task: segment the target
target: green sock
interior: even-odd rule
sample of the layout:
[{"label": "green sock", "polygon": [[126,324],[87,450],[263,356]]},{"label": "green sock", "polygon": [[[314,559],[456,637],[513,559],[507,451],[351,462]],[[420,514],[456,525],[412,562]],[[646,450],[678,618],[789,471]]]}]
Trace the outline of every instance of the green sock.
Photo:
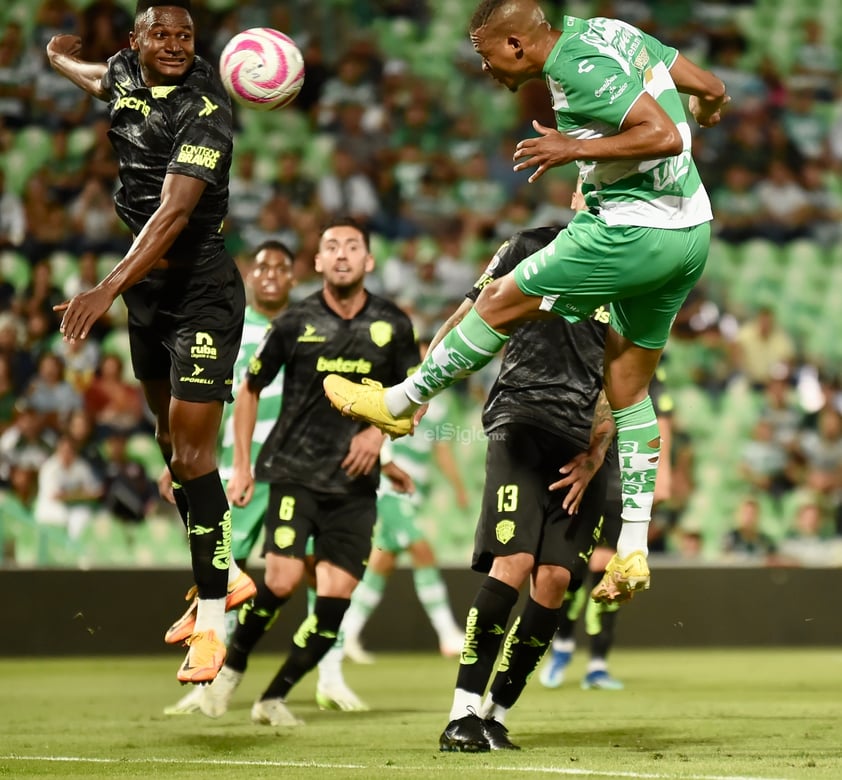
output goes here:
[{"label": "green sock", "polygon": [[440,639],[446,636],[450,632],[454,632],[459,630],[455,623],[451,610],[446,586],[439,570],[434,566],[427,566],[414,569],[413,575],[414,586],[419,599],[429,619]]},{"label": "green sock", "polygon": [[637,550],[648,552],[647,535],[654,497],[655,481],[660,453],[660,436],[656,417],[651,398],[647,397],[635,405],[613,412],[618,432],[618,447],[620,460],[622,495],[622,506],[621,515],[623,524],[617,546],[618,555],[622,558]]},{"label": "green sock", "polygon": [[349,607],[343,620],[342,627],[343,634],[356,638],[360,635],[365,624],[371,614],[381,601],[386,587],[387,578],[368,569],[354,590]]},{"label": "green sock", "polygon": [[404,390],[411,401],[419,404],[424,403],[444,389],[488,364],[509,338],[490,327],[475,310],[471,309],[459,325],[451,330],[435,348],[428,353],[418,370],[403,383]]}]

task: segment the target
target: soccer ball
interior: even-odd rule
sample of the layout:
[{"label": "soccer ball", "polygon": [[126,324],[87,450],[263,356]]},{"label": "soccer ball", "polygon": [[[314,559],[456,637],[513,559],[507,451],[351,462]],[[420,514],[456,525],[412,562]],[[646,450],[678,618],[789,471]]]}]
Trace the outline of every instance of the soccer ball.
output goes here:
[{"label": "soccer ball", "polygon": [[304,63],[302,54],[293,40],[285,34],[270,28],[251,28],[237,34],[225,46],[221,54],[219,68],[224,87],[235,102],[248,108],[265,111],[281,108],[287,105],[298,95],[304,80]]}]

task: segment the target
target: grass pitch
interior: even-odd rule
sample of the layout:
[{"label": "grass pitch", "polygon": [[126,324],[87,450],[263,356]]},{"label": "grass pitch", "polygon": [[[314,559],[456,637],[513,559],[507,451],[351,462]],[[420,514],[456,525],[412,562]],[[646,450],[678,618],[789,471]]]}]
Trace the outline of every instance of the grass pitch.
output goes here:
[{"label": "grass pitch", "polygon": [[371,667],[346,664],[346,680],[373,707],[369,713],[320,712],[314,702],[315,677],[310,675],[293,691],[289,706],[307,725],[293,731],[250,724],[249,707],[275,672],[280,659],[256,654],[229,714],[216,721],[199,715],[167,717],[161,711],[186,691],[174,681],[180,657],[0,660],[0,778],[110,778],[162,776],[169,778],[396,778],[459,778],[465,780],[547,777],[736,780],[842,779],[842,650],[618,650],[613,659],[612,671],[627,684],[624,692],[581,691],[578,684],[584,670],[584,652],[572,662],[565,684],[559,690],[544,690],[535,677],[509,719],[510,736],[524,750],[477,755],[438,753],[438,737],[447,721],[457,662],[429,655],[381,655]]}]

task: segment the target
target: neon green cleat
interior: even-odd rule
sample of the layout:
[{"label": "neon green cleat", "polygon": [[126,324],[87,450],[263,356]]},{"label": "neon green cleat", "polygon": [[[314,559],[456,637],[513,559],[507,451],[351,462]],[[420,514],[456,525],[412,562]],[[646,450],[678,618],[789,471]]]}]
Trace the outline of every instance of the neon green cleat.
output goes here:
[{"label": "neon green cleat", "polygon": [[620,603],[631,599],[636,591],[649,589],[650,583],[650,573],[646,557],[642,551],[637,551],[622,559],[615,553],[607,565],[603,578],[593,590],[591,594],[592,599],[598,603]]},{"label": "neon green cleat", "polygon": [[395,417],[386,408],[384,397],[385,391],[381,383],[368,379],[363,379],[361,384],[355,383],[335,374],[328,374],[323,381],[324,391],[332,406],[344,415],[370,423],[389,435],[394,439],[411,433],[413,428],[411,411],[407,416]]}]

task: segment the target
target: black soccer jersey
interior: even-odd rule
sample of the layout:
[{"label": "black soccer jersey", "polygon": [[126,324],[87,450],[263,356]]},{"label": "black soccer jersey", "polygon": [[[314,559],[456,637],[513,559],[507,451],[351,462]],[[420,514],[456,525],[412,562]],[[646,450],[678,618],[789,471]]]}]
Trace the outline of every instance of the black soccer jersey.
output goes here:
[{"label": "black soccer jersey", "polygon": [[368,378],[390,386],[402,381],[419,362],[419,352],[410,320],[396,305],[370,293],[364,308],[352,319],[346,321],[328,307],[320,291],[291,306],[273,322],[250,362],[247,382],[252,390],[267,387],[283,365],[284,373],[282,409],[279,418],[260,451],[255,468],[256,479],[267,482],[293,482],[324,493],[375,493],[379,480],[379,466],[367,475],[350,480],[340,465],[347,454],[351,439],[367,425],[340,415],[333,409],[324,394],[322,383],[328,373],[337,373],[355,381]]},{"label": "black soccer jersey", "polygon": [[[510,422],[527,423],[559,434],[586,448],[589,444],[591,424],[596,398],[603,384],[602,373],[604,346],[610,312],[601,306],[590,319],[574,324],[558,316],[552,320],[531,322],[521,326],[514,332],[506,345],[501,368],[483,410],[483,424],[487,431]],[[520,261],[547,245],[559,233],[559,227],[530,229],[517,234],[502,245],[467,297],[475,301],[484,286],[514,269]]]},{"label": "black soccer jersey", "polygon": [[208,185],[184,229],[167,253],[167,259],[178,265],[210,267],[226,261],[223,256],[224,242],[220,230],[228,208],[228,186],[233,144],[233,126],[230,100],[216,72],[208,62],[197,56],[191,68],[178,85],[147,87],[142,79],[137,53],[125,48],[108,60],[103,86],[108,91],[111,122],[109,136],[118,160],[121,186],[116,196],[116,212],[136,236],[160,204],[162,185],[167,172],[202,179]]}]

